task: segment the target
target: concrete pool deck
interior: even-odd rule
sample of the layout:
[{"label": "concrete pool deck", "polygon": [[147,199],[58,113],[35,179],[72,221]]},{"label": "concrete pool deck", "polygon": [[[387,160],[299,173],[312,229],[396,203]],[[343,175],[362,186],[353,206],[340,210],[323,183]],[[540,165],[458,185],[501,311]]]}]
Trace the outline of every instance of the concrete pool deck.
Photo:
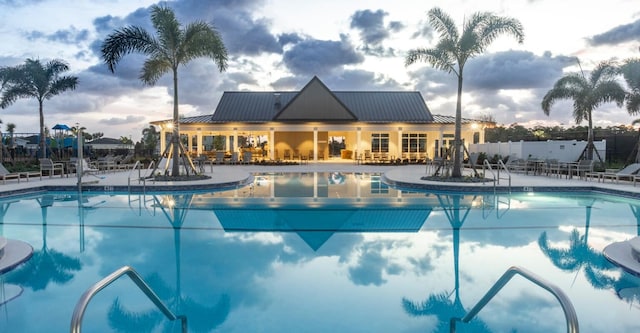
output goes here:
[{"label": "concrete pool deck", "polygon": [[[83,183],[91,183],[82,186],[92,191],[139,191],[143,189],[172,190],[211,189],[233,187],[251,182],[253,173],[270,172],[327,172],[331,171],[351,173],[356,172],[368,172],[383,173],[385,182],[398,187],[414,189],[494,191],[493,182],[477,183],[449,183],[420,180],[427,174],[425,165],[380,166],[376,165],[358,165],[331,160],[301,165],[217,165],[205,167],[205,174],[212,178],[206,180],[174,182],[147,181],[143,183],[138,181],[138,171],[118,170],[101,173],[96,176],[86,175],[83,179]],[[511,190],[516,191],[539,191],[546,190],[555,191],[600,190],[613,193],[640,197],[640,186],[635,186],[629,181],[612,182],[611,179],[601,183],[594,179],[589,181],[575,177],[571,178],[515,173],[511,173]],[[5,184],[0,184],[0,195],[4,196],[42,190],[68,189],[77,186],[77,176],[72,174],[67,177],[52,177],[32,178],[28,181],[7,180]],[[508,191],[508,180],[503,178],[499,180],[498,190]],[[472,171],[465,168],[465,175]]]}]

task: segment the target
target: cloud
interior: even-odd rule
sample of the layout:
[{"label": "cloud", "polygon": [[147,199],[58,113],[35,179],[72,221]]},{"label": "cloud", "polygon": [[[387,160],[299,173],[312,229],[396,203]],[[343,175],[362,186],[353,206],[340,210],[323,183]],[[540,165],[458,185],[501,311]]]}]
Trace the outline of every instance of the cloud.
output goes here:
[{"label": "cloud", "polygon": [[283,55],[283,61],[289,70],[295,74],[312,75],[321,75],[328,74],[337,69],[341,68],[345,65],[351,65],[360,63],[364,61],[364,57],[355,51],[353,46],[348,40],[346,36],[342,35],[340,41],[307,39],[295,45]]},{"label": "cloud", "polygon": [[62,30],[58,30],[51,34],[46,34],[42,32],[38,31],[33,31],[27,32],[23,34],[26,39],[30,41],[35,41],[43,39],[54,42],[60,42],[66,44],[76,44],[88,41],[90,36],[89,29],[81,29],[79,30],[72,25],[70,28]]},{"label": "cloud", "polygon": [[46,0],[0,0],[0,6],[20,7],[32,5],[40,3]]},{"label": "cloud", "polygon": [[386,28],[384,24],[384,17],[389,14],[382,10],[373,11],[369,10],[361,10],[354,13],[351,17],[350,27],[359,31],[360,37],[364,45],[357,48],[368,55],[391,57],[395,55],[395,50],[390,48],[385,48],[382,44],[384,40],[390,37],[390,32],[396,32],[400,31],[404,28],[404,24],[398,21],[392,21]]},{"label": "cloud", "polygon": [[124,118],[117,118],[115,117],[104,119],[99,120],[99,123],[107,125],[121,125],[135,123],[143,121],[146,119],[144,116],[138,116],[130,115]]},{"label": "cloud", "polygon": [[278,42],[279,42],[281,46],[285,46],[289,44],[295,44],[301,42],[303,39],[303,37],[295,33],[283,33],[278,36]]},{"label": "cloud", "polygon": [[388,15],[388,13],[380,9],[376,11],[366,10],[356,11],[351,17],[351,23],[350,27],[359,30],[361,38],[366,44],[378,45],[389,36],[389,31],[384,26],[384,17]]},{"label": "cloud", "polygon": [[254,18],[257,10],[265,3],[260,0],[253,0],[236,1],[226,0],[208,1],[187,0],[173,3],[172,6],[175,10],[176,14],[182,22],[201,20],[211,23],[219,31],[228,50],[231,55],[258,55],[262,53],[282,53],[282,48],[276,37],[270,31],[270,21],[263,18]]},{"label": "cloud", "polygon": [[571,64],[575,64],[575,58],[563,56],[554,57],[547,53],[541,57],[527,51],[514,51],[509,51],[487,54],[469,60],[463,74],[465,79],[466,88],[474,90],[521,89],[551,87],[557,79],[562,76],[564,68]]},{"label": "cloud", "polygon": [[640,19],[628,24],[620,25],[612,29],[601,34],[595,35],[587,40],[591,46],[612,45],[627,42],[640,40]]}]

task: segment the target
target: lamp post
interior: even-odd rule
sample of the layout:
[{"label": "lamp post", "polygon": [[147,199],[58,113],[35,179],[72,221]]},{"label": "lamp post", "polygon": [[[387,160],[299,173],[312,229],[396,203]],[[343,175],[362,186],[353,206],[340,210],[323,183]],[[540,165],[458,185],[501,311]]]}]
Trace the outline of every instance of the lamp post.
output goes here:
[{"label": "lamp post", "polygon": [[83,146],[84,136],[82,132],[82,128],[80,127],[79,123],[76,123],[77,133],[77,150],[78,148],[77,157],[76,167],[77,179],[77,185],[80,192],[82,191],[81,187],[82,183],[83,165],[82,161],[83,159]]}]

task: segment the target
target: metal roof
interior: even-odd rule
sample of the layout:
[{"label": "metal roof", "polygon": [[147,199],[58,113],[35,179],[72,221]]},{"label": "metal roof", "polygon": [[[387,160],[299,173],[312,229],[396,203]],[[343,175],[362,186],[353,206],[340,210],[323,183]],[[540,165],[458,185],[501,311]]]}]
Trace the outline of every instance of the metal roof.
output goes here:
[{"label": "metal roof", "polygon": [[[315,76],[301,91],[274,91],[270,92],[238,91],[224,92],[213,114],[182,118],[179,123],[186,124],[209,124],[233,122],[256,123],[262,123],[274,121],[294,121],[290,111],[287,119],[283,120],[278,116],[285,110],[294,111],[289,106],[294,105],[302,92],[316,96],[314,103],[334,102],[337,100],[356,121],[370,123],[420,123],[451,124],[455,123],[455,117],[442,115],[432,115],[419,91],[331,91]],[[353,121],[350,119],[331,119],[330,115],[324,115],[320,111],[311,115],[318,121],[335,122]],[[478,121],[471,119],[463,118],[461,123],[466,124]],[[151,123],[158,124],[163,121],[157,121]],[[313,85],[314,81],[320,85]],[[327,109],[318,109],[322,111]]]},{"label": "metal roof", "polygon": [[[357,117],[358,121],[379,123],[384,122],[408,122],[423,123],[432,122],[433,118],[419,92],[333,92],[336,98],[343,104]],[[263,122],[272,121],[275,115],[282,110],[299,92],[225,92],[222,97],[210,121],[215,123],[235,121],[244,122]],[[281,100],[279,105],[277,99]]]}]

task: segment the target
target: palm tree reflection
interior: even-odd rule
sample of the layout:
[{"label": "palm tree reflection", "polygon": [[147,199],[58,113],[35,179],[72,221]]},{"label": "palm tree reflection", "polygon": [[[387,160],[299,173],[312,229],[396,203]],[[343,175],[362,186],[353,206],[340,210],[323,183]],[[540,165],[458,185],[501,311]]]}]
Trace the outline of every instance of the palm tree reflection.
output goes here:
[{"label": "palm tree reflection", "polygon": [[[633,276],[612,263],[606,261],[604,267],[593,267],[589,266],[585,267],[585,276],[592,286],[598,289],[610,289],[614,291],[617,297],[630,304],[640,304],[640,278]],[[640,206],[629,204],[629,207],[637,221],[637,228],[636,235],[640,235]]]},{"label": "palm tree reflection", "polygon": [[[439,195],[438,193],[437,197],[441,207],[445,214],[452,228],[453,236],[454,285],[454,289],[451,293],[443,292],[430,294],[425,301],[418,303],[403,298],[402,302],[405,312],[412,316],[423,316],[436,315],[438,322],[435,332],[449,332],[450,329],[449,324],[451,318],[462,318],[466,313],[460,299],[459,288],[459,260],[460,230],[469,214],[472,207],[472,203],[475,196],[469,200],[465,200],[464,195],[457,194],[451,195]],[[485,323],[480,320],[476,319],[467,324],[459,325],[459,331],[480,332],[490,332]],[[451,301],[451,294],[454,294],[454,299]]]},{"label": "palm tree reflection", "polygon": [[[156,274],[146,278],[147,282],[161,299],[166,302],[171,310],[187,316],[189,324],[189,330],[195,332],[209,332],[225,321],[230,311],[230,300],[227,294],[221,295],[216,304],[209,306],[200,304],[191,298],[182,294],[181,285],[181,231],[193,198],[192,194],[154,196],[155,205],[160,208],[172,226],[174,233],[174,242],[176,277],[176,286],[173,290]],[[146,332],[151,331],[161,322],[165,322],[170,325],[155,309],[142,313],[129,311],[122,306],[117,298],[113,303],[109,312],[109,323],[112,328],[117,330]]]},{"label": "palm tree reflection", "polygon": [[73,278],[73,271],[79,271],[82,266],[79,259],[68,256],[53,249],[49,249],[47,245],[47,214],[48,208],[52,206],[54,202],[54,197],[48,194],[36,199],[41,208],[43,231],[43,244],[41,249],[34,252],[31,259],[13,271],[7,274],[6,281],[36,290],[44,290],[51,281],[57,284],[65,284]]},{"label": "palm tree reflection", "polygon": [[585,207],[585,229],[583,237],[580,235],[579,231],[575,229],[570,233],[569,240],[569,248],[553,248],[549,243],[546,231],[539,236],[538,243],[541,250],[551,261],[556,267],[564,271],[571,272],[578,272],[584,267],[590,267],[600,269],[605,269],[611,266],[600,251],[594,249],[588,245],[588,234],[590,226],[591,212],[595,199],[580,199],[578,204]]}]

